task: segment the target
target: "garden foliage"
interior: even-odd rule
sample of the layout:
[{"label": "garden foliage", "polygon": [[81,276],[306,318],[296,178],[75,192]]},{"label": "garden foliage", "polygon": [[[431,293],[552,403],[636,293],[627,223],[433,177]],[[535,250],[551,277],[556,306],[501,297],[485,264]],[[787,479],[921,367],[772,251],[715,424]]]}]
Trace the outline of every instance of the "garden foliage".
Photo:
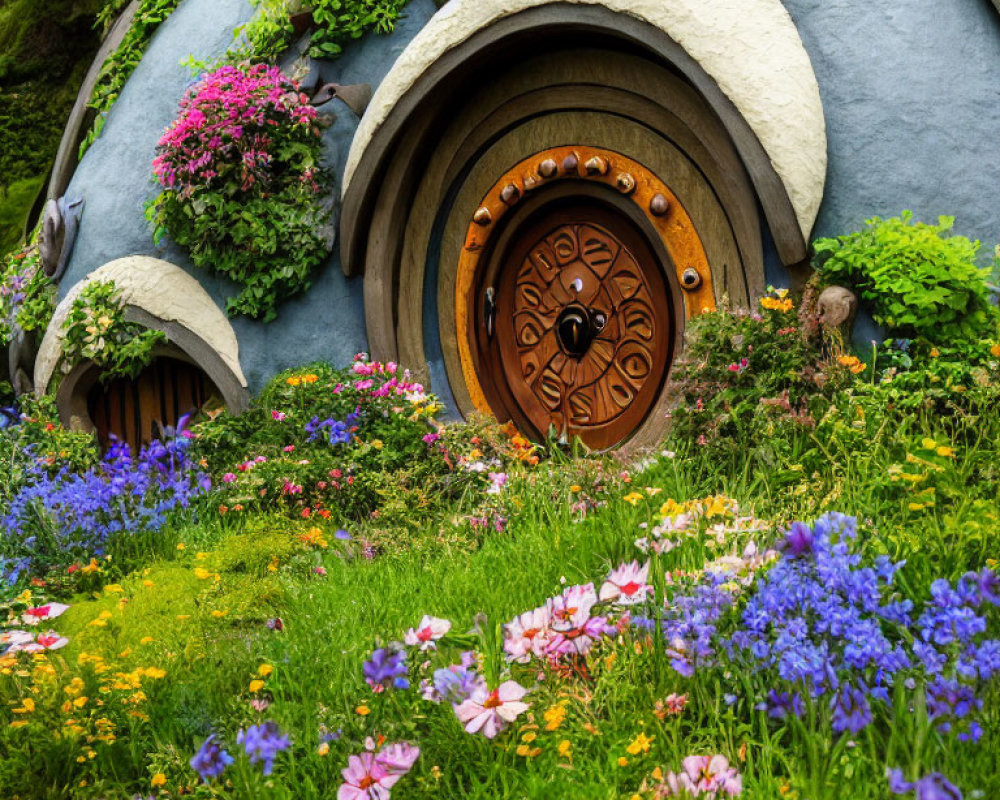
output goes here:
[{"label": "garden foliage", "polygon": [[40,268],[37,246],[33,245],[9,253],[3,260],[3,271],[0,275],[0,346],[10,342],[15,330],[41,335],[49,324],[55,307],[55,287]]},{"label": "garden foliage", "polygon": [[151,361],[154,349],[166,340],[165,333],[126,320],[126,311],[119,292],[113,281],[90,282],[74,301],[62,326],[63,336],[62,370],[66,373],[75,365],[85,361],[91,362],[99,368],[101,380],[106,382],[117,377],[135,378]]},{"label": "garden foliage", "polygon": [[153,170],[164,191],[148,206],[147,215],[154,224],[157,242],[165,233],[188,250],[196,266],[223,274],[241,289],[227,304],[228,313],[273,320],[279,303],[308,289],[313,271],[325,258],[332,244],[328,237],[329,211],[322,203],[330,182],[321,164],[321,121],[295,83],[285,78],[275,66],[224,66],[202,77],[181,102],[180,115],[160,140]]},{"label": "garden foliage", "polygon": [[911,212],[905,211],[900,217],[888,219],[871,218],[863,230],[836,238],[820,239],[815,242],[815,263],[824,282],[856,288],[872,308],[874,319],[896,337],[925,339],[933,345],[956,345],[996,336],[998,311],[990,303],[987,281],[991,269],[977,265],[979,243],[960,236],[948,235],[955,218],[941,217],[936,225],[915,222]]},{"label": "garden foliage", "polygon": [[314,28],[310,38],[309,54],[315,58],[329,60],[338,58],[349,43],[360,38],[370,30],[383,35],[391,32],[408,0],[315,0],[311,2],[296,0],[254,0],[257,11],[249,23],[236,29],[234,35],[242,39],[241,44],[230,50],[228,57],[240,60],[273,60],[283,53],[292,43],[294,31],[290,21],[290,14],[305,11],[311,12]]}]

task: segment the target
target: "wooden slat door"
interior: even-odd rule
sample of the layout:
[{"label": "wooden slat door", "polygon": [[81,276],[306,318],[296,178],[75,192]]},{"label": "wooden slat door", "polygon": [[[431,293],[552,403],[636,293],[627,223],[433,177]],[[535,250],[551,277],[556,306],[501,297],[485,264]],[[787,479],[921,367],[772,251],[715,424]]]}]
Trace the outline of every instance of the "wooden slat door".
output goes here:
[{"label": "wooden slat door", "polygon": [[134,453],[142,446],[161,436],[161,427],[174,426],[182,416],[202,408],[211,397],[219,394],[214,385],[199,368],[189,363],[171,358],[158,358],[134,379],[118,378],[107,384],[95,384],[88,397],[88,410],[95,425],[102,448],[108,449],[113,437],[128,442]]}]

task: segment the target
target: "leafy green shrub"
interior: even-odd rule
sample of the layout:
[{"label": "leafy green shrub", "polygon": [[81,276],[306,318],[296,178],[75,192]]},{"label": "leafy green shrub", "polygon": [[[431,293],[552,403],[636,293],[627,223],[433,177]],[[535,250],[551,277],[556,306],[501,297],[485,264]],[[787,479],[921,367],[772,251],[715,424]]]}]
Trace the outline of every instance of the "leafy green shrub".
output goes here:
[{"label": "leafy green shrub", "polygon": [[15,327],[27,332],[42,331],[48,326],[55,308],[55,287],[40,268],[37,246],[30,246],[9,254],[4,260],[0,280],[0,345],[9,343]]},{"label": "leafy green shrub", "polygon": [[302,0],[251,0],[258,10],[251,20],[234,31],[234,37],[243,40],[227,52],[227,60],[233,63],[245,60],[273,60],[292,44],[294,32],[289,15],[300,11],[311,11],[315,28],[310,40],[310,55],[316,58],[330,60],[338,58],[346,45],[371,31],[381,34],[391,33],[407,0],[314,0],[310,2]]},{"label": "leafy green shrub", "polygon": [[311,284],[311,272],[325,259],[330,246],[325,229],[329,222],[329,210],[322,204],[330,179],[321,166],[321,122],[294,82],[287,80],[276,67],[225,66],[207,75],[182,99],[179,117],[160,140],[153,170],[164,190],[148,207],[147,216],[156,226],[154,237],[157,241],[166,233],[188,250],[195,265],[221,273],[242,287],[238,295],[227,302],[227,311],[270,321],[276,317],[276,306],[285,299],[305,291]]},{"label": "leafy green shrub", "polygon": [[977,341],[996,333],[997,311],[990,303],[987,282],[990,270],[977,265],[978,243],[959,236],[946,236],[953,226],[954,217],[940,217],[937,225],[914,222],[912,212],[904,211],[900,217],[883,220],[877,217],[866,221],[866,229],[841,237],[816,240],[815,261],[824,282],[855,287],[872,306],[874,319],[894,336],[925,339],[938,345]]},{"label": "leafy green shrub", "polygon": [[761,300],[761,312],[731,311],[727,308],[702,314],[690,323],[687,347],[683,361],[676,365],[673,373],[680,401],[673,413],[672,435],[675,439],[723,448],[736,454],[783,441],[773,435],[776,426],[804,430],[812,428],[827,406],[833,393],[866,369],[854,355],[825,353],[814,325],[797,317],[794,303],[785,290],[777,290]]},{"label": "leafy green shrub", "polygon": [[102,382],[118,377],[135,377],[151,362],[156,346],[166,341],[165,334],[125,320],[125,309],[114,281],[88,283],[73,303],[64,323],[63,371],[85,360],[91,360],[100,368]]}]

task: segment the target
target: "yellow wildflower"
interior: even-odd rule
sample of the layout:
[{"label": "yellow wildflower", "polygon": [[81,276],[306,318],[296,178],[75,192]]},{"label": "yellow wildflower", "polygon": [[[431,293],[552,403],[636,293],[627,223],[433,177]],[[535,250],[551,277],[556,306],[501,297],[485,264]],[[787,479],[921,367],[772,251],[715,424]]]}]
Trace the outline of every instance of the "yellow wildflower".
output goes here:
[{"label": "yellow wildflower", "polygon": [[166,671],[160,668],[154,667],[148,667],[144,670],[145,676],[154,679],[161,679],[166,676]]},{"label": "yellow wildflower", "polygon": [[563,740],[558,744],[557,749],[559,756],[564,758],[571,759],[571,744],[569,740]]},{"label": "yellow wildflower", "polygon": [[1000,357],[1000,343],[999,343],[992,346],[990,350],[991,354],[996,357]]},{"label": "yellow wildflower", "polygon": [[634,491],[624,496],[624,500],[634,506],[641,500],[643,499],[643,495]]},{"label": "yellow wildflower", "polygon": [[34,712],[36,707],[33,699],[27,697],[22,700],[22,707],[13,709],[13,712],[21,714]]},{"label": "yellow wildflower", "polygon": [[632,755],[636,755],[649,752],[652,742],[655,737],[648,737],[642,732],[640,732],[634,741],[627,746],[626,751]]},{"label": "yellow wildflower", "polygon": [[203,560],[207,558],[208,558],[209,554],[210,553],[204,552],[197,552],[195,555],[196,560]]},{"label": "yellow wildflower", "polygon": [[88,700],[87,696],[81,696],[73,699],[73,705],[77,708],[81,708],[87,704]]},{"label": "yellow wildflower", "polygon": [[151,780],[151,785],[153,788],[157,788],[166,784],[166,776],[162,773],[156,773]]},{"label": "yellow wildflower", "polygon": [[184,542],[181,542],[177,544],[176,549],[180,551],[186,550],[186,546]]},{"label": "yellow wildflower", "polygon": [[200,580],[205,580],[209,579],[213,575],[210,571],[205,569],[202,567],[195,567],[194,572],[195,576]]},{"label": "yellow wildflower", "polygon": [[940,351],[935,347],[931,349],[929,354],[931,358],[936,358],[940,356]]},{"label": "yellow wildflower", "polygon": [[123,587],[119,584],[109,584],[104,587],[104,591],[107,593],[124,593]]},{"label": "yellow wildflower", "polygon": [[543,717],[546,723],[545,728],[548,731],[556,731],[562,724],[566,715],[566,710],[564,706],[556,704],[552,706],[543,713]]},{"label": "yellow wildflower", "polygon": [[583,490],[581,486],[577,484],[574,484],[569,487],[569,491],[572,493],[578,493]]},{"label": "yellow wildflower", "polygon": [[374,449],[379,450],[383,449],[384,444],[380,439],[376,439],[371,442],[371,445]]},{"label": "yellow wildflower", "polygon": [[144,645],[152,643],[155,641],[155,638],[147,635],[140,639],[140,645]]},{"label": "yellow wildflower", "polygon": [[537,738],[537,734],[533,731],[529,731],[522,734],[521,738],[523,742],[528,743],[532,742]]},{"label": "yellow wildflower", "polygon": [[356,707],[355,713],[362,716],[367,716],[370,712],[370,708],[363,704]]},{"label": "yellow wildflower", "polygon": [[155,584],[152,580],[146,579],[144,580],[143,581],[143,585],[147,588],[151,588],[155,586]]},{"label": "yellow wildflower", "polygon": [[947,457],[954,457],[955,451],[952,447],[946,446],[938,446],[935,450],[938,456]]},{"label": "yellow wildflower", "polygon": [[628,765],[628,759],[624,757],[619,757],[617,762],[620,767],[624,767]]},{"label": "yellow wildflower", "polygon": [[330,746],[328,742],[322,742],[319,746],[317,750],[318,755],[322,757],[327,755],[330,750]]},{"label": "yellow wildflower", "polygon": [[268,677],[273,671],[273,666],[266,664],[262,664],[258,669],[258,675],[263,678]]},{"label": "yellow wildflower", "polygon": [[253,693],[259,692],[264,687],[265,683],[263,680],[255,679],[250,682],[249,687],[250,692]]},{"label": "yellow wildflower", "polygon": [[221,610],[213,610],[210,614],[215,618],[221,618],[225,617],[228,613],[228,609]]},{"label": "yellow wildflower", "polygon": [[516,752],[518,756],[529,758],[537,757],[541,752],[541,747],[531,748],[529,745],[523,744],[517,747]]}]

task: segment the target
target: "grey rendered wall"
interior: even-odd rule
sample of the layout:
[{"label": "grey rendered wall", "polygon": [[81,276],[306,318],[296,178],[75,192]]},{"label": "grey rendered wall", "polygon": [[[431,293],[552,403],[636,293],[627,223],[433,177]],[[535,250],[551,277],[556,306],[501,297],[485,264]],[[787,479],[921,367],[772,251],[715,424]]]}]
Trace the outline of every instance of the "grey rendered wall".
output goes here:
[{"label": "grey rendered wall", "polygon": [[856,229],[870,216],[892,216],[909,207],[921,219],[935,221],[938,215],[956,216],[955,231],[992,245],[1000,241],[1000,16],[989,0],[912,0],[905,2],[858,0],[784,0],[810,55],[818,79],[827,122],[829,162],[826,192],[814,236],[830,236]]},{"label": "grey rendered wall", "polygon": [[[185,253],[165,239],[161,246],[154,247],[143,207],[158,192],[150,170],[157,140],[176,115],[178,103],[193,75],[179,63],[190,54],[202,59],[221,55],[232,41],[232,29],[248,19],[253,10],[246,0],[184,0],[155,36],[148,51],[112,109],[101,136],[86,153],[71,182],[67,196],[84,198],[85,206],[74,251],[60,288],[62,294],[93,270],[114,259],[129,255],[147,255],[171,261],[197,277],[221,308],[231,293],[225,281],[194,268]],[[335,253],[317,274],[313,287],[304,297],[281,306],[278,320],[266,326],[241,317],[231,320],[240,343],[240,360],[252,391],[258,390],[276,371],[319,358],[342,365],[367,347],[360,279],[346,281]],[[432,0],[411,1],[393,36],[370,36],[352,46],[339,61],[322,66],[323,79],[347,84],[362,83],[379,84],[404,46],[437,10]],[[358,118],[337,100],[320,109],[336,115],[336,122],[325,134],[328,163],[341,176]]]}]

